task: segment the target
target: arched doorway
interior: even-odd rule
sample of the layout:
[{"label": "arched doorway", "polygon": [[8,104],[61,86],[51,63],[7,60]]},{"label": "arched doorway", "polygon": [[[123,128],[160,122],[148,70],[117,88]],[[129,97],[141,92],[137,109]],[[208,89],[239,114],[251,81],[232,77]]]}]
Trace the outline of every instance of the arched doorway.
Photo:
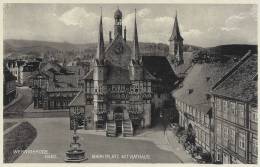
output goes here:
[{"label": "arched doorway", "polygon": [[122,128],[123,114],[123,108],[121,107],[116,107],[114,110],[114,115],[113,113],[114,117],[114,118],[116,125],[116,129],[117,133],[121,133],[122,132]]}]

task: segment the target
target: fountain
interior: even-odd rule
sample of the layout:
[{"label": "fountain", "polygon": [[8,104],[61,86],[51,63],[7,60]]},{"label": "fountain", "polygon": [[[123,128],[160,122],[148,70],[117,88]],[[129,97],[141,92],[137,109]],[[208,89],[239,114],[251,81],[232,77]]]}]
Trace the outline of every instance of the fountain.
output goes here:
[{"label": "fountain", "polygon": [[74,142],[70,143],[70,148],[66,153],[66,158],[63,160],[66,162],[81,162],[87,160],[87,157],[85,155],[85,151],[81,149],[80,148],[81,144],[77,142],[79,138],[78,134],[76,132],[77,129],[76,124],[76,116],[74,116],[74,126],[73,141]]}]

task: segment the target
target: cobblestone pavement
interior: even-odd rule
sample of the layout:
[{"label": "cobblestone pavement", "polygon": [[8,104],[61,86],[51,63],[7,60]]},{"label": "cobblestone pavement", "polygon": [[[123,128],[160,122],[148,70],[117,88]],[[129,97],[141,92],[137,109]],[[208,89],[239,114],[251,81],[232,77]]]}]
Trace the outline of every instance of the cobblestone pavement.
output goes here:
[{"label": "cobblestone pavement", "polygon": [[[105,137],[102,132],[96,132],[96,134],[90,134],[92,131],[79,131],[80,139],[79,141],[82,145],[82,149],[86,150],[89,160],[84,162],[99,163],[99,162],[116,163],[122,162],[133,163],[180,163],[182,162],[179,157],[173,151],[160,128],[156,129],[149,129],[142,132],[131,138],[115,137]],[[46,162],[51,163],[60,162],[64,162],[65,153],[69,148],[69,144],[72,140],[72,132],[68,130],[69,128],[69,118],[27,118],[26,120],[32,124],[37,130],[37,136],[33,143],[28,147],[27,151],[22,154],[22,156],[17,159],[16,162],[21,163],[40,163]],[[135,159],[131,158],[132,155],[145,155],[146,158],[137,158]],[[48,154],[42,154],[43,150],[47,151]]]}]

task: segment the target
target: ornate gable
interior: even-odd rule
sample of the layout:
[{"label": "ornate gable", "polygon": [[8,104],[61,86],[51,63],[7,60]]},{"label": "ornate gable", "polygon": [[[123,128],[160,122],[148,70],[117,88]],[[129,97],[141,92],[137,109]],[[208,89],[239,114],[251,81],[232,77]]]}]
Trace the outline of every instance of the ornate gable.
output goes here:
[{"label": "ornate gable", "polygon": [[105,52],[105,58],[106,62],[107,62],[112,65],[122,67],[120,68],[127,69],[130,62],[131,56],[131,49],[126,43],[122,37],[123,36],[117,36],[108,47]]}]

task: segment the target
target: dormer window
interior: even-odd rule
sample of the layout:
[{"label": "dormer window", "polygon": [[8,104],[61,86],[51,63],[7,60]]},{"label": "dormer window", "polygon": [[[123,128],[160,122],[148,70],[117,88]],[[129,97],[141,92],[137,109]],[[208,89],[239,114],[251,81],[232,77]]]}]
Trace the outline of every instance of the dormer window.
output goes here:
[{"label": "dormer window", "polygon": [[191,94],[193,91],[193,89],[187,89],[186,92],[187,94]]}]

